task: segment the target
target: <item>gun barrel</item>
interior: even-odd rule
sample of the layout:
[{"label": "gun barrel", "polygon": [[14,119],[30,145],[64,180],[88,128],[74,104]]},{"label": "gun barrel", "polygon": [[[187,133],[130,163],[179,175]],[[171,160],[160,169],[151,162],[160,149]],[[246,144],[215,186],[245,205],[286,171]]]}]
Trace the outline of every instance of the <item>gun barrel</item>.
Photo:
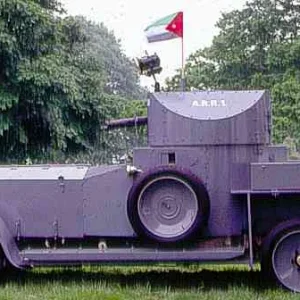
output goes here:
[{"label": "gun barrel", "polygon": [[131,127],[138,126],[147,125],[148,118],[145,116],[141,116],[137,117],[130,118],[111,120],[106,122],[106,125],[107,129],[121,128],[124,127]]}]

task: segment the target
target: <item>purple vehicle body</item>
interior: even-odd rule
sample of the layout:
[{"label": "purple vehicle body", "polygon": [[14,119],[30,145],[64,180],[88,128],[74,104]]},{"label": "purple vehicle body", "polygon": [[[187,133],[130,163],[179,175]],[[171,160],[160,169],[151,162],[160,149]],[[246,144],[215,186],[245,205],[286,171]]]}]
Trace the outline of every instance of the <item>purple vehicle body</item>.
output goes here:
[{"label": "purple vehicle body", "polygon": [[261,262],[263,271],[276,279],[278,283],[288,289],[299,292],[300,286],[300,161],[288,161],[286,146],[272,145],[270,141],[271,127],[271,110],[269,93],[265,91],[202,91],[181,93],[156,93],[151,95],[148,104],[148,118],[110,122],[111,127],[148,122],[148,147],[134,149],[133,165],[106,165],[100,166],[74,165],[0,166],[0,240],[3,251],[2,262],[6,259],[13,265],[19,268],[38,265],[58,265],[111,262],[227,262],[248,263],[251,268],[256,261]]}]

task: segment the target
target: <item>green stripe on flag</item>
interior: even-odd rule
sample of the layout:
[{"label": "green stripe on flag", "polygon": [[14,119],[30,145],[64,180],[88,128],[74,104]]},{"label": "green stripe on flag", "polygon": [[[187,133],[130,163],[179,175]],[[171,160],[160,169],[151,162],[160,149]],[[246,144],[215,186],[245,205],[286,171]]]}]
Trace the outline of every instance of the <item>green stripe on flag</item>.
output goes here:
[{"label": "green stripe on flag", "polygon": [[158,20],[152,24],[148,26],[145,30],[146,31],[147,31],[152,28],[155,27],[164,25],[168,25],[176,16],[179,13],[174,13],[172,14],[171,14],[165,17]]}]

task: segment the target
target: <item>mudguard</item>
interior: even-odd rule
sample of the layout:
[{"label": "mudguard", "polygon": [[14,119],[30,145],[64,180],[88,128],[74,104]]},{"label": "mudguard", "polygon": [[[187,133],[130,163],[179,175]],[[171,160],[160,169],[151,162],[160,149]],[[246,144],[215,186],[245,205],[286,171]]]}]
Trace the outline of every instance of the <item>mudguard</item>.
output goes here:
[{"label": "mudguard", "polygon": [[14,238],[2,218],[0,218],[0,244],[5,255],[7,260],[15,267],[21,269],[22,267],[22,259],[20,255],[19,256],[19,251]]}]

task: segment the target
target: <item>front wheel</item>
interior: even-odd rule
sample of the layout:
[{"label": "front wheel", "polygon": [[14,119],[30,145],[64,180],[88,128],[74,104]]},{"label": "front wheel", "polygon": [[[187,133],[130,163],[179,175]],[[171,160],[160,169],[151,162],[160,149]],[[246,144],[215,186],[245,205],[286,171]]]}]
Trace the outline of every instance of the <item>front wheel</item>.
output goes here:
[{"label": "front wheel", "polygon": [[300,292],[300,224],[298,220],[296,221],[289,221],[279,225],[277,230],[272,231],[267,240],[268,245],[264,246],[262,261],[262,270],[265,275],[268,275],[272,278],[281,286],[293,292]]}]

